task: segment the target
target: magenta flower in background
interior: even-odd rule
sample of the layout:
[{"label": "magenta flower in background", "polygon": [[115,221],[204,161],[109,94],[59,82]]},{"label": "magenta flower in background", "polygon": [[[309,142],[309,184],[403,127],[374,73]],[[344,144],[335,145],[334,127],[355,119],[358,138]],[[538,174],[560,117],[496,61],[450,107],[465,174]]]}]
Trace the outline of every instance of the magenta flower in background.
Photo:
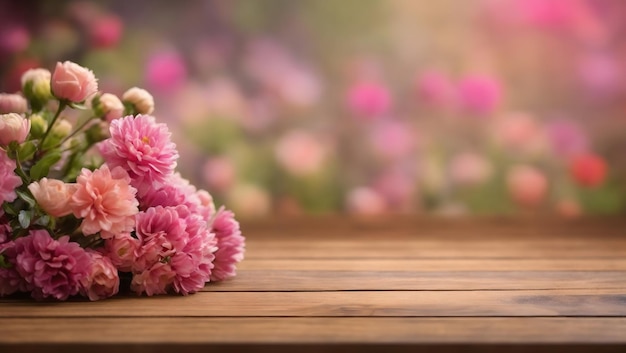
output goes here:
[{"label": "magenta flower in background", "polygon": [[22,184],[21,178],[14,172],[16,168],[16,162],[8,157],[4,150],[0,149],[0,204],[6,201],[10,202],[14,201],[17,196],[14,189]]},{"label": "magenta flower in background", "polygon": [[132,231],[135,224],[135,216],[138,211],[138,202],[135,197],[136,191],[130,184],[130,176],[120,167],[115,167],[111,169],[105,164],[93,172],[84,168],[77,179],[76,188],[69,201],[69,205],[75,217],[82,218],[81,229],[86,236],[100,232],[103,239],[110,238],[117,234]]},{"label": "magenta flower in background", "polygon": [[457,92],[460,108],[472,115],[483,116],[488,115],[494,112],[500,104],[502,99],[503,89],[500,82],[494,77],[486,75],[476,74],[464,76],[458,84]]},{"label": "magenta flower in background", "polygon": [[0,27],[0,54],[5,53],[9,53],[9,54],[22,52],[27,49],[30,43],[30,35],[28,31],[24,26],[7,23],[3,23]]},{"label": "magenta flower in background", "polygon": [[392,159],[401,158],[410,154],[416,148],[417,142],[417,134],[413,128],[404,122],[392,120],[385,120],[373,127],[370,137],[376,153],[385,158]]},{"label": "magenta flower in background", "polygon": [[211,280],[215,281],[219,281],[234,277],[236,274],[236,264],[242,260],[244,256],[244,246],[245,238],[242,236],[239,224],[235,219],[232,211],[226,210],[222,207],[217,213],[211,224],[211,231],[215,234],[217,241],[217,250],[215,253],[214,267],[211,273]]},{"label": "magenta flower in background", "polygon": [[87,23],[88,27],[87,31],[88,31],[90,43],[93,47],[100,48],[111,48],[117,46],[123,34],[123,24],[120,18],[113,14],[106,14],[98,17]]},{"label": "magenta flower in background", "polygon": [[546,126],[546,133],[551,147],[555,154],[562,157],[569,158],[588,151],[589,149],[589,141],[587,135],[580,125],[570,120],[560,119],[549,122]]},{"label": "magenta flower in background", "polygon": [[378,119],[389,114],[392,106],[392,99],[391,94],[386,86],[378,82],[370,81],[365,81],[356,83],[349,88],[347,95],[347,104],[349,111],[353,113],[356,117],[368,120]]},{"label": "magenta flower in background", "polygon": [[385,200],[388,205],[397,211],[409,211],[414,205],[413,200],[417,190],[417,180],[406,171],[399,167],[391,167],[384,171],[373,183],[373,187]]},{"label": "magenta flower in background", "polygon": [[41,299],[52,297],[58,300],[65,300],[70,296],[78,294],[81,287],[81,281],[88,276],[91,266],[90,258],[86,252],[78,243],[70,242],[68,236],[62,236],[58,241],[51,238],[46,230],[34,230],[27,236],[16,239],[13,246],[6,249],[6,255],[27,284],[26,287],[34,298]]},{"label": "magenta flower in background", "polygon": [[184,60],[180,55],[180,54],[172,50],[169,50],[156,53],[151,56],[146,63],[145,76],[146,82],[150,89],[159,92],[170,92],[179,87],[186,80],[187,74],[187,69]]},{"label": "magenta flower in background", "polygon": [[623,80],[622,71],[618,62],[609,53],[593,53],[582,56],[579,60],[578,64],[578,77],[584,89],[596,98],[611,98],[623,88]]},{"label": "magenta flower in background", "polygon": [[513,7],[522,21],[529,24],[539,26],[550,29],[563,28],[570,25],[575,15],[575,9],[578,5],[578,1],[548,0],[514,0]]},{"label": "magenta flower in background", "polygon": [[136,117],[130,116],[112,121],[109,129],[111,137],[100,144],[99,149],[104,159],[111,168],[119,166],[127,171],[135,187],[139,190],[140,195],[155,183],[165,182],[175,169],[178,156],[175,144],[170,140],[171,134],[165,124],[156,122],[154,117],[145,115],[137,115]]},{"label": "magenta flower in background", "polygon": [[447,74],[443,72],[435,70],[429,70],[420,73],[417,78],[415,83],[416,93],[420,102],[424,102],[428,105],[439,107],[445,107],[454,104],[455,92],[455,85]]}]

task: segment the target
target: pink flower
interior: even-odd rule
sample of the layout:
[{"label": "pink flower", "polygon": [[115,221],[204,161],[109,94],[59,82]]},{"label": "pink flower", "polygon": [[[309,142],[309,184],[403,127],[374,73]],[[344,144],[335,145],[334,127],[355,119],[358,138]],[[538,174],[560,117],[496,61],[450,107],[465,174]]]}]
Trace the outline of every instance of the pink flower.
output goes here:
[{"label": "pink flower", "polygon": [[416,80],[416,89],[418,98],[428,104],[435,106],[442,107],[453,103],[454,95],[454,85],[450,78],[445,73],[432,70],[421,73]]},{"label": "pink flower", "polygon": [[98,48],[110,48],[116,46],[120,40],[123,30],[123,24],[119,17],[115,15],[110,14],[105,16],[101,16],[93,20],[88,23],[89,26],[88,31],[91,45]]},{"label": "pink flower", "polygon": [[500,82],[494,77],[483,75],[471,75],[463,78],[458,85],[458,97],[461,108],[465,110],[470,114],[482,116],[491,114],[498,106],[502,99],[502,88]]},{"label": "pink flower", "polygon": [[403,211],[409,210],[413,204],[413,199],[417,191],[417,182],[410,172],[400,167],[396,166],[386,170],[374,181],[374,188],[385,200],[388,206],[394,207],[396,210]]},{"label": "pink flower", "polygon": [[15,161],[9,158],[4,150],[0,149],[0,204],[6,201],[10,202],[14,201],[17,196],[14,189],[23,184],[20,177],[15,173],[16,165]]},{"label": "pink flower", "polygon": [[493,168],[490,162],[481,155],[469,152],[465,152],[457,155],[451,160],[449,168],[450,178],[457,184],[463,186],[474,186],[479,185],[487,181],[493,175]]},{"label": "pink flower", "polygon": [[90,258],[91,266],[87,276],[84,277],[81,282],[81,293],[86,296],[92,301],[108,298],[118,293],[119,289],[119,282],[120,282],[117,269],[114,266],[109,258],[93,250],[88,250],[87,253]]},{"label": "pink flower", "polygon": [[222,207],[217,213],[212,223],[211,228],[217,239],[217,245],[218,249],[215,253],[214,267],[211,273],[211,280],[216,281],[224,280],[236,276],[236,264],[242,260],[244,256],[245,239],[241,234],[239,223],[234,218],[234,212],[226,210]]},{"label": "pink flower", "polygon": [[0,28],[0,56],[3,52],[10,53],[18,53],[24,51],[29,45],[31,39],[27,29],[20,25],[6,24],[5,19],[3,24]]},{"label": "pink flower", "polygon": [[347,210],[351,213],[365,215],[372,215],[383,214],[387,208],[386,202],[382,196],[376,191],[367,187],[359,187],[350,191],[347,196],[346,204]]},{"label": "pink flower", "polygon": [[203,179],[211,190],[222,191],[228,190],[234,183],[236,173],[234,164],[232,160],[225,156],[220,156],[209,159],[205,163],[203,169]]},{"label": "pink flower", "polygon": [[11,239],[12,235],[12,230],[9,224],[7,223],[0,223],[0,253],[4,247],[4,245],[8,243]]},{"label": "pink flower", "polygon": [[137,239],[132,237],[130,233],[124,232],[126,233],[119,233],[108,239],[105,239],[104,244],[106,255],[115,266],[121,271],[126,272],[131,272],[133,264],[135,260],[135,253],[140,245],[140,241]]},{"label": "pink flower", "polygon": [[143,210],[153,207],[160,206],[173,206],[183,205],[187,207],[190,212],[200,214],[204,219],[208,219],[215,211],[212,201],[208,205],[204,203],[197,189],[188,180],[181,177],[179,173],[173,173],[164,184],[157,187],[147,189],[147,192],[139,198],[140,204],[140,208]]},{"label": "pink flower", "polygon": [[277,143],[275,149],[275,156],[280,165],[290,173],[297,176],[302,176],[311,174],[317,172],[321,167],[326,155],[326,150],[319,140],[309,133],[303,130],[293,130],[281,137]]},{"label": "pink flower", "polygon": [[7,114],[0,114],[0,144],[7,147],[9,143],[14,141],[20,143],[24,142],[30,130],[30,121],[26,119],[19,114],[13,113]]},{"label": "pink flower", "polygon": [[154,116],[138,115],[136,117],[128,116],[111,122],[110,131],[111,138],[100,144],[100,152],[107,163],[113,168],[119,166],[126,170],[133,181],[133,185],[141,189],[145,188],[159,182],[165,182],[175,169],[178,156],[175,145],[170,139],[171,134],[165,124],[155,122]]},{"label": "pink flower", "polygon": [[106,164],[93,172],[84,168],[77,179],[77,187],[70,200],[70,207],[75,216],[82,219],[81,230],[86,235],[101,232],[102,238],[106,239],[118,234],[131,231],[135,223],[135,216],[138,211],[138,202],[135,198],[136,189],[131,186],[128,174],[121,167],[114,167],[111,171]]},{"label": "pink flower", "polygon": [[527,207],[538,206],[544,199],[548,190],[548,181],[545,175],[539,170],[531,166],[525,165],[519,165],[512,168],[508,173],[506,181],[509,192],[513,200],[523,206],[529,206]]},{"label": "pink flower", "polygon": [[26,289],[32,291],[31,295],[37,299],[52,297],[59,300],[65,300],[70,296],[78,294],[81,281],[90,274],[90,259],[85,250],[80,247],[78,243],[70,242],[68,236],[62,236],[58,241],[51,238],[46,230],[33,230],[28,236],[15,239],[15,245],[6,250],[8,257],[15,259],[14,265],[16,270],[27,284]]},{"label": "pink flower", "polygon": [[179,86],[185,79],[187,74],[187,70],[184,62],[181,56],[175,51],[166,51],[154,55],[150,57],[146,65],[146,70],[145,74],[148,85],[153,89],[160,91],[170,91]]},{"label": "pink flower", "polygon": [[144,89],[136,87],[132,87],[125,92],[122,97],[123,102],[131,105],[134,109],[136,114],[151,114],[154,110],[154,98],[149,92]]},{"label": "pink flower", "polygon": [[392,100],[389,90],[382,84],[374,82],[359,82],[351,87],[348,92],[347,103],[351,112],[357,116],[369,120],[379,118],[388,114],[391,108]]},{"label": "pink flower", "polygon": [[55,97],[77,103],[82,102],[96,93],[98,89],[97,81],[92,71],[68,60],[63,63],[57,62],[57,64],[51,78],[51,90]]},{"label": "pink flower", "polygon": [[271,198],[267,190],[253,184],[237,184],[228,195],[228,200],[229,206],[239,214],[249,217],[258,217],[265,216],[271,212],[272,203]]},{"label": "pink flower", "polygon": [[556,155],[568,158],[587,152],[589,149],[589,140],[584,130],[572,120],[556,120],[547,124],[546,129],[547,136],[553,151]]},{"label": "pink flower", "polygon": [[28,108],[27,102],[25,98],[18,94],[12,94],[0,93],[0,114],[4,114],[13,113],[22,114],[26,112]]},{"label": "pink flower", "polygon": [[93,99],[92,104],[93,106],[95,102],[94,110],[95,108],[102,118],[108,122],[122,117],[124,110],[124,106],[120,99],[116,96],[109,93],[105,93],[98,97],[97,98],[97,104],[96,102],[96,98]]},{"label": "pink flower", "polygon": [[409,155],[415,149],[417,137],[413,128],[407,124],[400,121],[386,120],[374,127],[371,136],[372,143],[378,154],[385,158],[392,159],[398,159]]},{"label": "pink flower", "polygon": [[192,293],[202,288],[205,282],[209,282],[216,245],[215,235],[208,230],[207,224],[200,215],[191,213],[186,206],[168,207],[157,206],[137,214],[136,234],[140,242],[140,246],[135,252],[136,260],[133,266],[133,280],[130,288],[139,294],[144,292],[148,295],[161,294],[171,290],[178,293],[185,294]]},{"label": "pink flower", "polygon": [[494,132],[495,138],[503,145],[507,148],[514,151],[523,151],[534,147],[539,139],[543,137],[542,132],[539,125],[532,115],[524,112],[509,112],[496,124]]},{"label": "pink flower", "polygon": [[61,217],[72,213],[69,203],[76,185],[67,184],[61,181],[62,180],[42,178],[40,181],[31,183],[28,187],[38,204],[45,212],[54,217]]}]

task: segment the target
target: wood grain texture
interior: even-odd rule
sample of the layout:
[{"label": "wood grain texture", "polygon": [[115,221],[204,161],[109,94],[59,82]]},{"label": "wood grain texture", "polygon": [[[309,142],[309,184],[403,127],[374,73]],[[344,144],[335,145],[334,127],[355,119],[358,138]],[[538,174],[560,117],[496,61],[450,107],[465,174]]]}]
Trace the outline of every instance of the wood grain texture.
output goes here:
[{"label": "wood grain texture", "polygon": [[418,350],[444,352],[474,351],[499,352],[626,352],[626,221],[618,219],[585,219],[570,221],[551,219],[498,218],[449,220],[441,218],[408,217],[355,219],[325,216],[318,218],[305,218],[244,222],[242,226],[247,239],[246,259],[239,267],[239,276],[233,280],[209,284],[199,293],[184,297],[172,296],[146,297],[122,296],[104,301],[35,302],[22,297],[0,298],[0,352],[130,351],[135,352],[207,351],[330,352],[394,351],[411,352]]}]

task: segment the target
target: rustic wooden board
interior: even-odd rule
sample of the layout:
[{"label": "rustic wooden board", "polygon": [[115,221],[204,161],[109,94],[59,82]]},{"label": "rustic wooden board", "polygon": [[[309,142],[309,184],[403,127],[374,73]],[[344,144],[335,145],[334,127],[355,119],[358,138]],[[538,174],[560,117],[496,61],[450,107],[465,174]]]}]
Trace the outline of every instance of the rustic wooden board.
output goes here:
[{"label": "rustic wooden board", "polygon": [[94,303],[82,302],[53,303],[34,305],[29,301],[14,301],[0,312],[1,317],[156,317],[215,317],[220,316],[243,317],[297,317],[352,316],[438,317],[551,316],[593,316],[621,317],[626,316],[626,288],[618,289],[550,290],[523,290],[519,291],[499,290],[464,291],[379,291],[271,292],[202,292],[185,297],[160,296],[149,298],[119,298]]},{"label": "rustic wooden board", "polygon": [[126,296],[95,303],[74,300],[66,303],[37,302],[21,297],[0,299],[0,352],[130,351],[135,352],[207,351],[214,350],[234,352],[263,350],[277,352],[361,352],[365,350],[412,352],[416,350],[451,352],[467,351],[511,352],[626,352],[626,221],[618,219],[585,219],[570,221],[554,219],[458,219],[407,217],[350,219],[325,216],[318,218],[285,219],[250,222],[242,224],[247,238],[247,259],[239,266],[239,276],[233,280],[209,285],[201,292],[187,297],[167,296],[148,298]]}]

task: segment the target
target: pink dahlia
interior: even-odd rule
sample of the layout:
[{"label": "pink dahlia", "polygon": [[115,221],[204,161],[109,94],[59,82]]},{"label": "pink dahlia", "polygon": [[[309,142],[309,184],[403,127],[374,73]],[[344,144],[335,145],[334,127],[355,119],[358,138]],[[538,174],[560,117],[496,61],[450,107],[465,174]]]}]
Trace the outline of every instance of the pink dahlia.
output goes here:
[{"label": "pink dahlia", "polygon": [[202,190],[198,191],[195,186],[191,184],[188,180],[183,178],[179,173],[173,173],[163,185],[147,189],[144,195],[139,198],[140,205],[140,209],[144,210],[152,207],[161,206],[165,207],[182,205],[187,206],[190,212],[198,214],[207,220],[216,212],[211,197],[207,192]]},{"label": "pink dahlia", "polygon": [[121,167],[116,167],[111,170],[106,164],[93,172],[84,168],[77,179],[76,189],[70,200],[70,207],[75,216],[82,219],[82,232],[87,235],[101,232],[102,238],[106,239],[120,233],[132,231],[135,223],[135,216],[138,211],[138,202],[135,198],[136,189],[131,186],[128,174]]},{"label": "pink dahlia", "polygon": [[110,127],[110,133],[111,137],[100,145],[100,151],[107,163],[112,167],[120,166],[126,170],[132,179],[134,186],[140,188],[140,191],[156,182],[165,182],[175,169],[178,156],[175,144],[170,140],[171,134],[165,124],[155,122],[155,118],[147,115],[137,115],[136,117],[130,116],[112,121]]},{"label": "pink dahlia", "polygon": [[212,224],[212,231],[215,235],[217,239],[217,245],[218,249],[215,253],[214,267],[211,273],[211,280],[218,281],[230,278],[236,276],[236,263],[243,261],[244,253],[245,239],[241,233],[239,223],[235,220],[233,212],[222,207],[217,213]]},{"label": "pink dahlia", "polygon": [[87,253],[89,255],[91,262],[90,270],[88,276],[84,277],[81,283],[82,287],[81,290],[82,294],[86,296],[92,301],[108,298],[119,292],[119,278],[117,270],[109,258],[93,250],[88,250]]},{"label": "pink dahlia", "polygon": [[135,292],[140,293],[144,292],[148,295],[165,293],[170,290],[182,294],[192,293],[202,288],[210,278],[216,242],[213,234],[209,232],[207,225],[200,215],[191,213],[186,206],[168,207],[156,206],[138,214],[136,233],[141,244],[135,252],[137,259],[133,266],[133,279],[131,287]]},{"label": "pink dahlia", "polygon": [[58,240],[52,239],[46,230],[33,230],[28,236],[16,239],[14,246],[5,250],[9,258],[15,257],[14,267],[27,284],[23,289],[30,290],[33,297],[39,299],[50,297],[60,300],[65,300],[70,296],[78,294],[83,279],[88,276],[91,266],[90,258],[85,251],[78,243],[70,242],[68,236],[63,236]]},{"label": "pink dahlia", "polygon": [[14,189],[22,184],[22,180],[15,172],[16,164],[13,160],[9,158],[4,150],[0,149],[0,204],[6,201],[10,202],[14,201],[17,196]]}]

